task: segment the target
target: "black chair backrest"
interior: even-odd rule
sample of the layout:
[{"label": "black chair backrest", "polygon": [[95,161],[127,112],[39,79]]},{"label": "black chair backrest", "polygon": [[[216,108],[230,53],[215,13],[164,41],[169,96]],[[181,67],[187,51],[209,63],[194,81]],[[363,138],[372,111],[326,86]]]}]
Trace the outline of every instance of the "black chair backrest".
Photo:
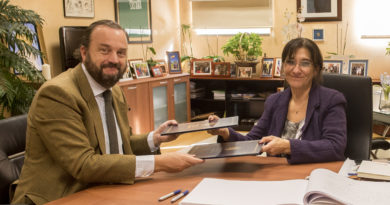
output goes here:
[{"label": "black chair backrest", "polygon": [[372,130],[372,82],[370,77],[345,75],[343,74],[323,74],[323,85],[326,87],[332,88],[343,93],[347,101],[346,116],[347,114],[347,145],[345,153],[345,156],[355,160],[364,160],[369,159],[371,146]]},{"label": "black chair backrest", "polygon": [[9,198],[9,187],[12,182],[19,178],[20,172],[24,162],[24,155],[26,139],[27,118],[27,114],[21,115],[0,120],[0,204],[6,204],[10,203]]}]

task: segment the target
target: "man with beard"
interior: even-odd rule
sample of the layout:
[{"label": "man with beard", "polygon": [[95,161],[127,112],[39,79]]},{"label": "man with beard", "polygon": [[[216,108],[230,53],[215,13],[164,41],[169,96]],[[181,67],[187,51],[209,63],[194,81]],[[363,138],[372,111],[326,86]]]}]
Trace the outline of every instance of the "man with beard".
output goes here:
[{"label": "man with beard", "polygon": [[178,136],[161,136],[160,134],[168,125],[177,124],[174,120],[163,123],[158,129],[145,135],[132,135],[127,118],[127,106],[124,95],[119,87],[115,85],[126,70],[127,50],[127,33],[117,24],[109,20],[101,20],[92,24],[87,28],[80,47],[82,63],[45,83],[36,94],[28,115],[28,122],[25,160],[12,203],[41,204],[60,198],[95,185],[112,183],[133,184],[135,178],[148,176],[157,171],[177,172],[204,161],[190,155],[178,153],[159,154],[158,148],[160,143],[174,140]]}]

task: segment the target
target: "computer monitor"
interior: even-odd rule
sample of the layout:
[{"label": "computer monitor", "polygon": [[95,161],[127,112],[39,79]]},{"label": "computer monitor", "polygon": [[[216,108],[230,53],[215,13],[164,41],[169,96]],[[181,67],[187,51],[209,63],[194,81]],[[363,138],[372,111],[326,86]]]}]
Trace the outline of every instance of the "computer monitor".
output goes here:
[{"label": "computer monitor", "polygon": [[62,26],[64,27],[60,27],[59,32],[60,48],[61,52],[62,70],[65,71],[69,68],[72,68],[76,66],[81,60],[78,50],[80,46],[82,36],[87,27],[85,26]]}]

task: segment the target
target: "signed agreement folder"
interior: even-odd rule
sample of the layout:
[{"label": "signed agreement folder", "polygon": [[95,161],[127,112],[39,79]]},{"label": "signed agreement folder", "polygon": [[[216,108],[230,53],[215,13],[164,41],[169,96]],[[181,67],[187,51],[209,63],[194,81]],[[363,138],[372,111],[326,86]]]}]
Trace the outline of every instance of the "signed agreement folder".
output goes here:
[{"label": "signed agreement folder", "polygon": [[255,155],[259,154],[262,146],[259,142],[259,140],[252,140],[248,141],[240,141],[232,142],[218,143],[206,144],[196,145],[191,148],[188,152],[188,154],[192,154],[199,158],[205,159],[214,158],[232,157],[236,156]]},{"label": "signed agreement folder", "polygon": [[181,123],[176,126],[169,126],[160,134],[162,135],[179,134],[183,133],[201,131],[205,130],[221,128],[234,126],[238,125],[238,116],[234,116],[234,117],[221,118],[217,121],[210,122],[207,120],[193,122],[187,123]]}]

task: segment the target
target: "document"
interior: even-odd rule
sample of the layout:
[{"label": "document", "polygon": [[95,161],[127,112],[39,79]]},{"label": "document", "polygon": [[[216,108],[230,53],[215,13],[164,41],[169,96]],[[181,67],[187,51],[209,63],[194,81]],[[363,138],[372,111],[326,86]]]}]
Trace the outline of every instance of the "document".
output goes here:
[{"label": "document", "polygon": [[259,155],[262,146],[259,142],[259,140],[251,140],[249,141],[238,141],[234,142],[216,143],[207,144],[195,145],[189,150],[188,154],[192,154],[199,158],[205,159],[214,158],[232,157],[236,156],[255,155]]},{"label": "document", "polygon": [[180,205],[211,205],[222,204],[226,205],[241,204],[251,205],[252,204],[290,204],[303,205],[326,204],[343,204],[364,205],[371,204],[380,205],[389,204],[389,197],[390,183],[386,182],[359,181],[348,178],[326,169],[316,169],[311,172],[308,180],[303,179],[279,181],[250,181],[228,180],[209,178],[204,178],[180,203]]},{"label": "document", "polygon": [[178,134],[192,132],[201,131],[205,130],[221,128],[234,126],[238,125],[238,116],[234,116],[234,117],[221,118],[217,121],[210,122],[207,120],[193,122],[187,123],[181,123],[176,126],[169,126],[160,134],[163,135]]},{"label": "document", "polygon": [[364,178],[382,180],[386,180],[390,181],[390,164],[389,162],[385,162],[371,161],[363,160],[358,169],[357,170],[357,176],[360,177]]}]

